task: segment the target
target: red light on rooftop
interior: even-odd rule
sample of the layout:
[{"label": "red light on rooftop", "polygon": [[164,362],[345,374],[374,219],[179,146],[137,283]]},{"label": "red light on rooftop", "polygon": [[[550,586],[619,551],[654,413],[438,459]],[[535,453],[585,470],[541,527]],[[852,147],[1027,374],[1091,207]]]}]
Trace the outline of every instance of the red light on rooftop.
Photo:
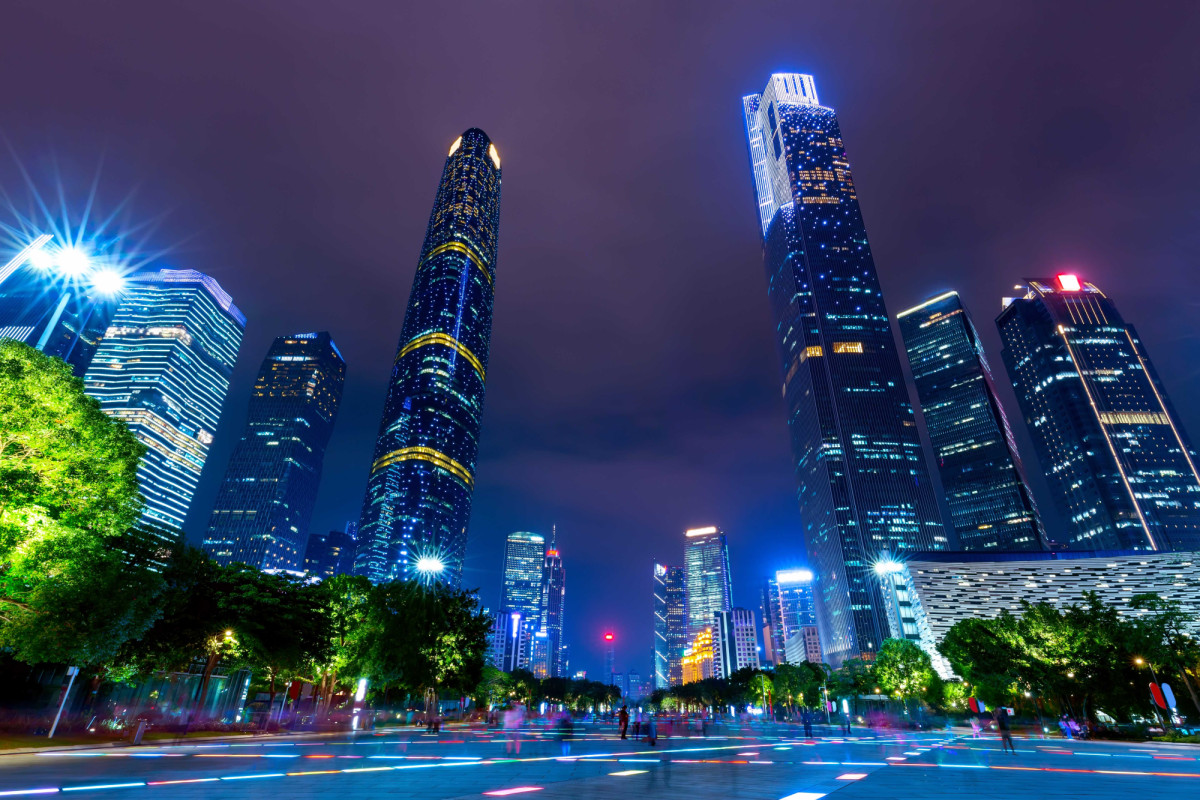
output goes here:
[{"label": "red light on rooftop", "polygon": [[613,641],[615,637],[613,633],[609,632],[605,632],[602,638],[606,641]]},{"label": "red light on rooftop", "polygon": [[547,556],[550,557],[558,557],[559,555],[559,551],[552,549],[547,551]]},{"label": "red light on rooftop", "polygon": [[1073,274],[1058,274],[1056,277],[1060,290],[1071,292],[1081,291],[1082,286],[1077,276]]}]

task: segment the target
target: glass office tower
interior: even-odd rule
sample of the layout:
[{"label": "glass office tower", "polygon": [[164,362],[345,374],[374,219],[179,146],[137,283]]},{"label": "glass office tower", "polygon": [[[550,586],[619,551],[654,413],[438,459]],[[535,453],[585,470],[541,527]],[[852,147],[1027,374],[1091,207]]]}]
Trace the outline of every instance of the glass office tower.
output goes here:
[{"label": "glass office tower", "polygon": [[165,270],[133,276],[127,283],[121,301],[84,377],[85,391],[99,401],[104,412],[125,422],[148,449],[139,469],[139,486],[146,502],[140,527],[169,547],[178,539],[217,427],[245,327],[245,318],[216,280],[193,270]]},{"label": "glass office tower", "polygon": [[731,609],[731,586],[728,547],[725,534],[719,528],[709,527],[686,530],[684,554],[687,609],[687,635],[692,636],[715,624],[715,614]]},{"label": "glass office tower", "polygon": [[312,514],[320,481],[325,450],[331,436],[344,385],[346,364],[328,332],[315,332],[276,337],[262,364],[252,390],[245,431],[231,455],[202,546],[219,564],[242,563],[262,569],[303,571]]},{"label": "glass office tower", "polygon": [[474,482],[491,331],[501,183],[500,156],[484,131],[471,128],[453,143],[446,161],[420,256],[389,385],[361,515],[356,572],[377,581],[408,578],[420,558],[445,565],[437,579],[456,586],[460,583]]},{"label": "glass office tower", "polygon": [[1200,550],[1200,482],[1196,457],[1134,328],[1123,320],[1113,302],[1094,285],[1065,274],[1052,279],[1026,280],[1020,298],[1007,298],[997,321],[1003,345],[1002,355],[1049,487],[1067,522],[1067,547],[1080,550]]},{"label": "glass office tower", "polygon": [[654,689],[664,689],[682,684],[682,655],[688,643],[686,617],[686,590],[685,571],[683,567],[654,564]]},{"label": "glass office tower", "polygon": [[1044,549],[1045,536],[1007,420],[996,396],[992,377],[979,336],[957,293],[950,291],[899,313],[897,317],[951,517],[960,550],[1035,551]]},{"label": "glass office tower", "polygon": [[882,296],[836,115],[832,109],[820,105],[811,75],[774,74],[763,93],[743,97],[744,119],[755,185],[769,293],[775,324],[808,559],[818,577],[817,611],[822,647],[834,667],[850,656],[872,657],[887,634],[880,589],[871,568],[879,553],[945,549],[947,541],[929,479],[899,358]]},{"label": "glass office tower", "polygon": [[508,613],[518,612],[533,624],[539,624],[542,616],[542,593],[547,549],[543,535],[529,532],[513,532],[508,535],[505,548],[501,611]]},{"label": "glass office tower", "polygon": [[552,535],[550,547],[546,550],[543,568],[543,577],[541,607],[541,628],[537,635],[545,634],[545,672],[547,677],[566,677],[563,655],[563,643],[565,596],[565,570],[561,554],[556,545],[556,535]]}]

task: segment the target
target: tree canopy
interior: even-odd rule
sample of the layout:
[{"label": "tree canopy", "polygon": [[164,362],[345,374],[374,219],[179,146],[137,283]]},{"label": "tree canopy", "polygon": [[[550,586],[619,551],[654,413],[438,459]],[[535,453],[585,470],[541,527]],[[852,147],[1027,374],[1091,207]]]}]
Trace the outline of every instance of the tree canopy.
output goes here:
[{"label": "tree canopy", "polygon": [[136,471],[144,448],[124,424],[105,415],[96,401],[84,394],[82,381],[74,377],[65,363],[18,342],[0,340],[0,645],[20,661],[96,665],[111,659],[123,643],[140,635],[153,618],[156,577],[146,570],[127,568],[128,555],[117,545],[141,513]]}]

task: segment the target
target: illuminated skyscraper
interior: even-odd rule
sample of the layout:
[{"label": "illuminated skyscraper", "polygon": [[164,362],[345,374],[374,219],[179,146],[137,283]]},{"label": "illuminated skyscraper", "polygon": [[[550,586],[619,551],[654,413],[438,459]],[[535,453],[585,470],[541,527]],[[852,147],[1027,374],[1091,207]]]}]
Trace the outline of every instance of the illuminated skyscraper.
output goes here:
[{"label": "illuminated skyscraper", "polygon": [[873,656],[887,634],[880,590],[871,565],[881,551],[941,550],[947,543],[928,476],[910,402],[835,112],[820,105],[811,75],[774,74],[763,93],[743,97],[744,118],[757,199],[770,301],[774,316],[808,560],[819,577],[817,607],[821,640],[831,664],[859,655]]},{"label": "illuminated skyscraper", "polygon": [[[776,575],[765,583],[762,595],[764,646],[775,664],[787,662],[786,643],[792,637],[810,628],[809,641],[819,641],[814,601],[812,571],[804,569],[777,570]],[[819,645],[809,660],[820,663],[821,659]]]},{"label": "illuminated skyscraper", "polygon": [[1002,355],[1049,487],[1067,522],[1065,545],[1076,550],[1200,550],[1200,476],[1197,472],[1197,456],[1179,422],[1135,329],[1124,321],[1112,301],[1096,287],[1071,275],[1060,275],[1053,279],[1026,280],[1021,298],[1007,299],[997,322],[1004,346]]},{"label": "illuminated skyscraper", "polygon": [[545,635],[544,671],[547,677],[566,677],[564,661],[563,641],[565,599],[565,571],[561,554],[557,547],[555,531],[550,546],[546,551],[542,575],[541,606],[541,622],[538,636]]},{"label": "illuminated skyscraper", "polygon": [[1042,551],[1044,535],[1008,422],[995,393],[991,374],[979,336],[957,293],[949,291],[897,315],[951,517],[961,550]]},{"label": "illuminated skyscraper", "polygon": [[663,689],[682,684],[682,655],[688,643],[686,615],[686,590],[685,571],[683,567],[654,564],[654,687]]},{"label": "illuminated skyscraper", "polygon": [[713,627],[716,613],[729,610],[731,606],[731,587],[728,548],[725,534],[717,528],[711,527],[686,530],[684,551],[688,634],[693,637],[703,629]]},{"label": "illuminated skyscraper", "polygon": [[163,270],[133,276],[127,283],[121,301],[84,378],[86,392],[97,399],[106,413],[125,422],[148,449],[139,469],[139,486],[145,500],[141,527],[172,546],[185,520],[219,420],[245,327],[245,317],[213,278],[192,270]]},{"label": "illuminated skyscraper", "polygon": [[508,535],[505,548],[501,611],[509,613],[518,612],[531,624],[539,625],[542,615],[542,594],[546,556],[546,547],[543,535],[527,532],[513,532]]},{"label": "illuminated skyscraper", "polygon": [[713,661],[714,677],[727,678],[739,670],[747,668],[758,669],[760,665],[758,654],[754,614],[751,610],[743,608],[733,608],[718,613],[713,628]]},{"label": "illuminated skyscraper", "polygon": [[202,546],[219,564],[242,563],[264,569],[303,571],[309,534],[308,529],[315,503],[326,447],[331,436],[344,385],[346,364],[328,332],[294,334],[276,338],[263,361],[251,392],[245,431],[231,455]]},{"label": "illuminated skyscraper", "polygon": [[356,542],[357,522],[348,522],[343,531],[334,530],[327,533],[315,532],[309,535],[305,556],[305,570],[309,575],[325,579],[336,575],[351,574]]},{"label": "illuminated skyscraper", "polygon": [[438,579],[455,586],[460,583],[474,483],[492,320],[501,182],[500,160],[496,148],[481,130],[472,128],[454,142],[444,168],[415,275],[388,390],[361,515],[355,571],[376,581],[405,578],[412,572],[418,559],[436,560],[445,566]]}]

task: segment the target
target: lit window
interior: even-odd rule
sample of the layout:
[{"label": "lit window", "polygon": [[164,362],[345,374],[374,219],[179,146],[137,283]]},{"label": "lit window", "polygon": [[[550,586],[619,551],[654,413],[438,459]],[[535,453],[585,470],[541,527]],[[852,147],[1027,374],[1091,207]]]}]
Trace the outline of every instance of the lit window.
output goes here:
[{"label": "lit window", "polygon": [[864,352],[863,345],[861,342],[833,342],[833,351],[835,354],[850,353],[858,353],[860,354]]}]

